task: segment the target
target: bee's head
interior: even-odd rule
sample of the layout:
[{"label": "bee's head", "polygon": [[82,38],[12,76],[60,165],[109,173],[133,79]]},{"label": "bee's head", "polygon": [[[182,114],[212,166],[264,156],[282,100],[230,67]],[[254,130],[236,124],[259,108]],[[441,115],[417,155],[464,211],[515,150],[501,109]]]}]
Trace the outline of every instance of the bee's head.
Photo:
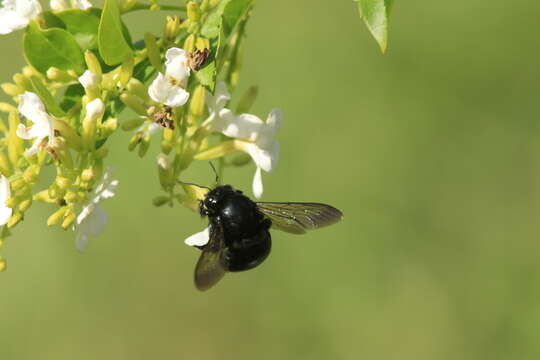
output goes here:
[{"label": "bee's head", "polygon": [[204,199],[199,203],[199,211],[202,216],[211,216],[215,215],[218,211],[220,202],[226,197],[230,194],[236,193],[233,187],[229,185],[221,185],[208,192]]}]

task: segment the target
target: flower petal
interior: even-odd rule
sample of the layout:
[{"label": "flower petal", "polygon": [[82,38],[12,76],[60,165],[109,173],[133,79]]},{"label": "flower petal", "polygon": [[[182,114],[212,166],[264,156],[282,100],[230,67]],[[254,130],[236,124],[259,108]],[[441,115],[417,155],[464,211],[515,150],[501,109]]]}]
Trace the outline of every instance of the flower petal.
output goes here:
[{"label": "flower petal", "polygon": [[8,34],[16,30],[22,29],[26,27],[29,23],[29,19],[19,16],[15,11],[11,11],[7,9],[3,8],[0,11],[0,35]]},{"label": "flower petal", "polygon": [[215,95],[213,95],[209,92],[206,93],[207,99],[207,105],[210,113],[214,112],[218,112],[224,108],[226,104],[231,98],[231,96],[228,90],[226,83],[222,81],[219,81],[216,86]]},{"label": "flower petal", "polygon": [[20,17],[25,18],[29,20],[37,16],[42,12],[42,8],[38,0],[13,0],[9,2],[15,5],[15,10]]},{"label": "flower petal", "polygon": [[[79,224],[79,220],[80,214],[77,220],[77,224],[76,228],[77,232],[82,233],[90,237],[95,237],[101,234],[106,225],[108,220],[108,216],[105,210],[101,206],[97,205],[90,208],[93,210],[88,211],[86,215]],[[89,209],[88,205],[85,209]]]},{"label": "flower petal", "polygon": [[6,225],[8,221],[11,216],[13,211],[11,208],[7,207],[0,207],[0,226]]},{"label": "flower petal", "polygon": [[82,86],[87,90],[91,90],[96,88],[99,82],[99,76],[89,70],[86,70],[78,79]]},{"label": "flower petal", "polygon": [[184,89],[178,86],[172,85],[168,80],[165,75],[160,73],[150,86],[148,92],[149,96],[155,101],[159,103],[164,104],[171,107],[178,107],[184,105],[187,101],[189,97],[189,93]]},{"label": "flower petal", "polygon": [[210,227],[207,227],[202,231],[192,235],[189,237],[184,241],[186,245],[191,246],[202,246],[206,245],[209,241],[209,235]]},{"label": "flower petal", "polygon": [[247,152],[251,157],[256,165],[258,167],[267,172],[271,171],[276,167],[279,157],[279,144],[275,140],[268,149],[261,148],[256,144],[245,142],[242,143],[243,151]]},{"label": "flower petal", "polygon": [[21,114],[28,119],[35,123],[40,122],[44,122],[44,113],[46,116],[46,110],[44,105],[40,98],[35,93],[26,91],[26,92],[19,96],[20,102],[18,109]]},{"label": "flower petal", "polygon": [[9,180],[4,176],[0,174],[0,226],[5,225],[8,221],[12,214],[13,210],[5,205],[10,196],[10,189]]},{"label": "flower petal", "polygon": [[61,11],[65,10],[69,8],[69,6],[66,0],[51,0],[50,2],[50,6],[53,11]]},{"label": "flower petal", "polygon": [[257,140],[263,133],[265,126],[264,122],[256,116],[251,114],[242,114],[232,118],[232,119],[223,130],[222,133],[225,135],[233,138],[242,139],[253,142]]},{"label": "flower petal", "polygon": [[261,168],[257,167],[253,180],[252,188],[255,198],[260,199],[263,193],[263,188],[262,177]]},{"label": "flower petal", "polygon": [[190,74],[190,69],[188,65],[188,60],[187,53],[183,49],[177,48],[169,48],[166,53],[166,75],[173,78],[182,84],[186,81]]}]

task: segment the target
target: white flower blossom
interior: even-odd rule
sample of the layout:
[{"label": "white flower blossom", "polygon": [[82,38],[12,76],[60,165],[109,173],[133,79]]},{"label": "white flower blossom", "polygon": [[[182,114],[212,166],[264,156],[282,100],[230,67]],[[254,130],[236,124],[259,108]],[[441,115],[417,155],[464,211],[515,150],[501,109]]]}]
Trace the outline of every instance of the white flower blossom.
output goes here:
[{"label": "white flower blossom", "polygon": [[192,235],[189,237],[184,241],[186,245],[191,246],[203,246],[207,244],[209,240],[209,232],[210,228],[208,227],[202,231]]},{"label": "white flower blossom", "polygon": [[42,8],[38,0],[2,0],[2,6],[0,9],[0,35],[8,34],[16,30],[23,29],[29,24],[30,20],[38,16],[41,12]]},{"label": "white flower blossom", "polygon": [[51,0],[50,2],[50,6],[53,11],[61,11],[66,10],[72,8],[83,10],[86,10],[92,7],[92,5],[89,1],[85,0],[73,0],[70,5],[69,1],[65,0]]},{"label": "white flower blossom", "polygon": [[179,48],[169,48],[166,53],[165,74],[159,73],[150,86],[148,92],[149,96],[156,102],[172,107],[178,107],[184,105],[187,101],[189,97],[189,93],[183,88],[187,85],[187,80],[190,74],[190,69],[188,65],[188,60],[187,53],[183,50]]},{"label": "white flower blossom", "polygon": [[208,107],[210,115],[205,124],[211,131],[220,132],[229,137],[241,140],[237,143],[241,148],[241,150],[249,154],[257,168],[254,177],[252,187],[255,198],[261,198],[263,191],[262,175],[261,171],[270,172],[276,167],[279,156],[279,144],[275,138],[276,135],[281,126],[282,120],[282,112],[278,109],[272,110],[265,122],[255,115],[249,114],[234,115],[229,109],[225,108],[225,104],[230,98],[225,84],[220,84],[216,89],[216,94],[212,96],[208,93]]},{"label": "white flower blossom", "polygon": [[0,174],[0,226],[5,225],[8,221],[12,214],[13,210],[6,205],[6,201],[11,197],[9,180],[4,176]]},{"label": "white flower blossom", "polygon": [[99,76],[91,71],[90,70],[86,70],[78,79],[81,84],[85,89],[87,92],[91,92],[97,89],[99,84]]},{"label": "white flower blossom", "polygon": [[26,140],[36,139],[30,149],[27,150],[26,155],[34,155],[39,149],[39,147],[46,138],[48,138],[48,146],[52,143],[54,136],[53,118],[47,113],[44,105],[40,99],[35,93],[30,92],[26,92],[20,96],[19,112],[34,124],[28,127],[19,123],[16,133],[19,137]]},{"label": "white flower blossom", "polygon": [[74,231],[76,232],[76,246],[79,251],[84,252],[86,249],[91,237],[96,237],[100,235],[107,223],[108,217],[106,212],[100,204],[102,200],[113,197],[119,182],[112,179],[112,171],[107,167],[101,180],[96,187],[93,196],[87,202],[77,217],[74,227]]}]

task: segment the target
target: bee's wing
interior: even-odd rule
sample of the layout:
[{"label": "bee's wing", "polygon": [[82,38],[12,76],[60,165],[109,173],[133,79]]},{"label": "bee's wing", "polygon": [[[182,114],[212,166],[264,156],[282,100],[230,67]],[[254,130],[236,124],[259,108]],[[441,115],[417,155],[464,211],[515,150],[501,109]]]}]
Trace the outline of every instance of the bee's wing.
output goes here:
[{"label": "bee's wing", "polygon": [[207,290],[213,286],[225,275],[226,271],[221,259],[224,248],[225,247],[223,230],[221,224],[211,225],[210,228],[209,242],[204,247],[196,265],[194,277],[195,284],[198,290],[203,291]]},{"label": "bee's wing", "polygon": [[271,227],[294,234],[303,234],[308,230],[312,230],[333,224],[342,219],[343,215],[341,211],[329,205],[320,203],[284,202],[257,202],[258,209],[273,222]]}]

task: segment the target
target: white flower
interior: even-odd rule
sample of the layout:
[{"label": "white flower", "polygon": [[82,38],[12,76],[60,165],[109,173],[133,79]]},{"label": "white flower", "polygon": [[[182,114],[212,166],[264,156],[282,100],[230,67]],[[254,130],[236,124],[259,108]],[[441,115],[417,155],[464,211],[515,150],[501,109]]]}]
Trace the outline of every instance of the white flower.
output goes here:
[{"label": "white flower", "polygon": [[26,92],[20,96],[19,112],[34,124],[28,127],[19,123],[16,133],[20,138],[27,140],[36,139],[30,149],[27,150],[26,155],[34,155],[38,150],[44,139],[48,138],[48,145],[50,145],[54,137],[53,118],[46,112],[45,107],[38,96],[34,93],[30,92]]},{"label": "white flower", "polygon": [[188,60],[187,53],[183,50],[179,48],[169,48],[166,53],[165,74],[159,73],[150,86],[148,92],[149,96],[156,102],[172,107],[178,107],[184,105],[187,101],[189,97],[189,93],[183,88],[187,85],[187,80],[190,74],[190,69],[188,65]]},{"label": "white flower", "polygon": [[113,197],[115,194],[116,188],[118,184],[118,180],[112,180],[112,171],[107,167],[101,180],[96,187],[93,197],[86,203],[77,218],[74,227],[76,234],[76,246],[79,251],[84,252],[91,237],[96,237],[100,235],[107,223],[108,217],[106,212],[99,204],[102,200]]},{"label": "white flower", "polygon": [[86,110],[85,120],[83,121],[96,121],[103,116],[103,115],[105,111],[105,106],[103,102],[100,98],[97,98],[87,103],[85,108]]},{"label": "white flower", "polygon": [[25,28],[27,26],[31,19],[37,16],[41,13],[42,9],[38,0],[3,0],[0,10],[0,34],[7,34],[19,29]]},{"label": "white flower", "polygon": [[163,153],[159,153],[156,158],[157,163],[160,168],[164,170],[169,170],[172,164],[170,158],[165,154]]},{"label": "white flower", "polygon": [[98,86],[100,80],[98,75],[89,70],[86,70],[78,79],[82,86],[84,87],[87,92],[90,92],[96,90]]},{"label": "white flower", "polygon": [[12,214],[13,210],[6,205],[6,201],[10,198],[11,194],[10,191],[10,187],[8,179],[4,176],[0,174],[0,226],[5,225],[8,221]]},{"label": "white flower", "polygon": [[73,0],[71,5],[65,0],[51,0],[50,2],[50,6],[53,11],[61,11],[66,10],[70,8],[74,8],[82,10],[86,10],[92,7],[92,5],[89,1],[85,0]]},{"label": "white flower", "polygon": [[192,235],[189,237],[184,241],[186,245],[191,246],[203,246],[207,244],[209,240],[209,232],[210,228],[208,227],[202,231]]},{"label": "white flower", "polygon": [[213,95],[209,92],[206,93],[206,101],[209,113],[209,115],[204,125],[208,125],[211,131],[221,132],[234,115],[230,109],[224,107],[231,98],[231,96],[224,81],[219,81],[216,86],[215,95]]}]

